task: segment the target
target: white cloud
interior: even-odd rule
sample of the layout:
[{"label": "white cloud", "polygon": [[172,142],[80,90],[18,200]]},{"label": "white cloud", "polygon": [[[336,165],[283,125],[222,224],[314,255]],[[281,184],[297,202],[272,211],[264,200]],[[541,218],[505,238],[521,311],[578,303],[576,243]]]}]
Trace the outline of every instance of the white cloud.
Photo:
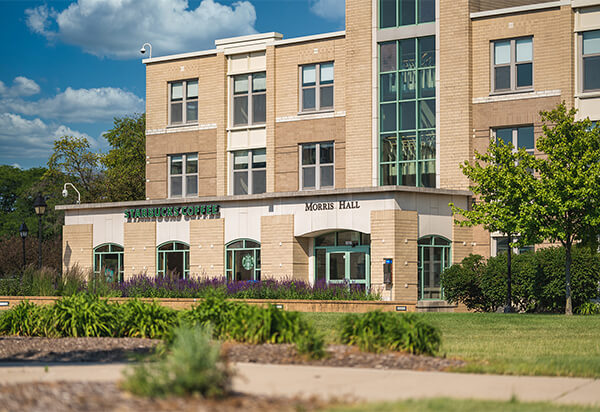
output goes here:
[{"label": "white cloud", "polygon": [[56,40],[81,47],[85,52],[101,57],[114,57],[123,59],[140,57],[139,48],[145,42],[151,42],[155,56],[213,48],[215,39],[255,33],[256,12],[253,5],[248,1],[239,1],[230,6],[223,5],[212,0],[204,0],[194,9],[189,9],[187,0],[146,0],[142,2],[135,0],[78,0],[59,13],[44,6],[26,10],[26,21],[30,29],[52,41]]},{"label": "white cloud", "polygon": [[104,120],[111,120],[115,117],[129,115],[136,112],[140,113],[144,111],[144,100],[132,93],[118,88],[109,87],[86,89],[73,89],[69,87],[53,97],[30,101],[19,98],[6,98],[0,99],[0,112],[12,112],[30,116],[37,116],[47,119],[56,119],[69,122],[92,122]]},{"label": "white cloud", "polygon": [[34,95],[40,93],[40,87],[35,81],[22,76],[18,76],[13,80],[13,84],[11,87],[7,87],[1,80],[0,83],[0,96],[13,97],[22,97]]},{"label": "white cloud", "polygon": [[315,14],[326,19],[333,20],[339,20],[344,19],[345,15],[345,0],[310,0],[310,10]]},{"label": "white cloud", "polygon": [[20,159],[43,159],[47,159],[52,150],[53,143],[55,139],[64,135],[69,135],[87,138],[91,144],[96,144],[95,140],[86,134],[72,129],[64,125],[54,124],[48,124],[38,118],[30,120],[13,113],[0,113],[0,150],[3,158],[9,158],[13,160]]}]

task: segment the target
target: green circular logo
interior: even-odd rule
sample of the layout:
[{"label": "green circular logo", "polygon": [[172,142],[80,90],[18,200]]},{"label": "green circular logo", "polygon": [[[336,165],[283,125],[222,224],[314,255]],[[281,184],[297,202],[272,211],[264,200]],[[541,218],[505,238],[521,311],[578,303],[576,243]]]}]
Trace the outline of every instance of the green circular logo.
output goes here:
[{"label": "green circular logo", "polygon": [[245,255],[242,259],[242,264],[243,268],[247,270],[251,270],[254,266],[254,259],[252,255],[248,254],[249,255]]}]

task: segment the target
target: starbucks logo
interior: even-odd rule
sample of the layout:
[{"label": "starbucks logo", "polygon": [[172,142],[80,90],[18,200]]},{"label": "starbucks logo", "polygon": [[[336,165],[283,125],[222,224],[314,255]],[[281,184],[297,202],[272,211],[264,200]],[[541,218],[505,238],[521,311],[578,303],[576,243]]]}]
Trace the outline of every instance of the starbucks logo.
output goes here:
[{"label": "starbucks logo", "polygon": [[254,259],[252,255],[248,254],[243,257],[241,262],[244,269],[249,270],[251,270],[254,266]]}]

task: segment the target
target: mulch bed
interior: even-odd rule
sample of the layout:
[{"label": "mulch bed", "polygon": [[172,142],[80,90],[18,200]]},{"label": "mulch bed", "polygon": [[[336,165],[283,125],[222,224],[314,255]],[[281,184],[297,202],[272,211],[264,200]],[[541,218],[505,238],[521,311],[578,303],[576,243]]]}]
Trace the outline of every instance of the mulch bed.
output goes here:
[{"label": "mulch bed", "polygon": [[[303,364],[340,367],[352,367],[386,369],[408,369],[428,371],[437,371],[464,365],[462,360],[396,353],[374,354],[360,351],[355,347],[343,345],[329,345],[327,349],[328,356],[320,360],[312,360],[298,354],[294,346],[290,344],[268,344],[254,345],[225,342],[223,346],[223,352],[230,362],[268,363],[273,364]],[[148,339],[128,338],[62,338],[58,339],[31,337],[0,337],[0,363],[5,362],[98,362],[103,363],[125,361],[137,355],[149,354],[160,341]]]},{"label": "mulch bed", "polygon": [[58,383],[31,383],[12,385],[0,385],[0,412],[26,411],[38,412],[113,411],[176,411],[229,412],[238,411],[253,412],[276,411],[286,412],[307,411],[314,411],[325,406],[324,402],[317,400],[293,399],[235,394],[223,399],[203,399],[198,397],[153,399],[136,397],[120,390],[115,383],[56,382]]}]

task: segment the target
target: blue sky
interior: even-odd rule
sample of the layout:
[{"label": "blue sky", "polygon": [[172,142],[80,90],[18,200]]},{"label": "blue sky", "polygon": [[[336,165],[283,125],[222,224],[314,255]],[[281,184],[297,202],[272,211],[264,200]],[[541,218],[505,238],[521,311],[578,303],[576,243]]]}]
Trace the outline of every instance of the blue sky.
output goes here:
[{"label": "blue sky", "polygon": [[144,42],[152,43],[154,56],[214,48],[214,39],[260,32],[278,31],[289,38],[344,29],[344,0],[259,0],[237,1],[215,0],[98,0],[48,1],[0,0],[0,35],[2,50],[0,69],[0,164],[16,165],[23,168],[45,165],[55,138],[65,135],[86,136],[95,151],[107,151],[107,144],[101,134],[112,127],[112,118],[143,112],[145,108],[145,69],[138,50]]}]

